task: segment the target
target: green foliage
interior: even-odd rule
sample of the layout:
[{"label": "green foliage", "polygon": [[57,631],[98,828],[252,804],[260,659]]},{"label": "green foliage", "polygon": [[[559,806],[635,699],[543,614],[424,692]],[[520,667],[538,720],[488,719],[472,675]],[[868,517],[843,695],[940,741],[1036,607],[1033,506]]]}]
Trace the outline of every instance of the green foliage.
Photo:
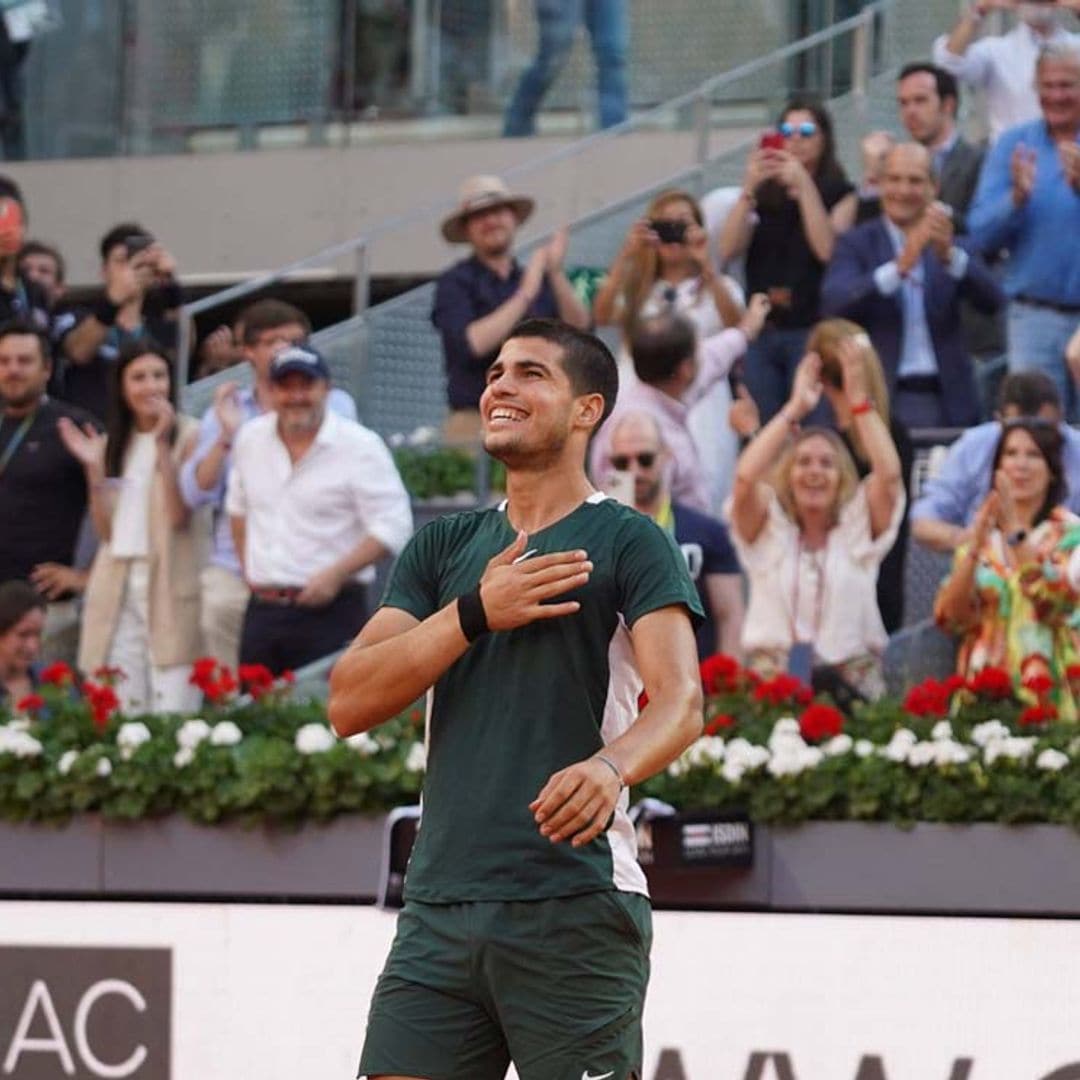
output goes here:
[{"label": "green foliage", "polygon": [[[477,456],[467,449],[444,447],[433,448],[402,446],[393,450],[393,456],[405,486],[412,498],[418,500],[473,495],[477,492]],[[487,487],[494,491],[505,490],[505,469],[502,463],[487,459],[488,477]]]}]

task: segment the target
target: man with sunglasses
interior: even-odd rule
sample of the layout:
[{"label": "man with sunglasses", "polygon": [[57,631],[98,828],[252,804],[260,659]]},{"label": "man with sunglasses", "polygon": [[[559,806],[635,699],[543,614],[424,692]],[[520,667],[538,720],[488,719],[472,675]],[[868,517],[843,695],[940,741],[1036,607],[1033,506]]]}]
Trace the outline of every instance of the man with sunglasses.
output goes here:
[{"label": "man with sunglasses", "polygon": [[729,374],[759,334],[770,309],[768,299],[758,293],[750,299],[747,310],[737,327],[725,329],[698,342],[693,325],[683,316],[670,312],[642,320],[631,337],[630,348],[636,378],[628,381],[620,391],[613,422],[603,427],[593,439],[589,460],[591,477],[598,486],[606,489],[611,482],[610,439],[616,423],[625,412],[644,411],[655,418],[670,454],[672,496],[682,503],[706,514],[712,510],[708,483],[698,448],[687,422],[691,407],[704,398],[714,385]]},{"label": "man with sunglasses", "polygon": [[670,459],[656,419],[646,412],[626,412],[614,425],[611,435],[608,463],[612,469],[633,478],[633,508],[651,518],[674,538],[687,561],[688,570],[698,592],[706,618],[696,631],[699,659],[719,652],[737,656],[745,611],[740,566],[724,525],[718,520],[673,500],[666,476]]}]

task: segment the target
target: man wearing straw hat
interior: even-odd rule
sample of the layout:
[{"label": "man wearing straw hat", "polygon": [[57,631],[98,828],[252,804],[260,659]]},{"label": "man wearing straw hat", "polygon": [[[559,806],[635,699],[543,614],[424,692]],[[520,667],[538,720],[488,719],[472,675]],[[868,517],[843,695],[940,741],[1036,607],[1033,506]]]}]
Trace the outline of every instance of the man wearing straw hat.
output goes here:
[{"label": "man wearing straw hat", "polygon": [[556,317],[581,330],[589,327],[589,313],[576,294],[563,269],[568,237],[566,229],[559,229],[551,240],[534,252],[524,267],[513,256],[513,241],[518,228],[530,217],[536,204],[532,198],[512,193],[498,176],[477,175],[466,180],[461,187],[458,208],[442,223],[442,236],[451,244],[469,243],[473,253],[449,268],[437,279],[432,321],[442,337],[446,369],[449,411],[443,435],[448,443],[478,444],[480,431],[479,400],[485,384],[485,373],[513,327],[523,318],[537,316]]}]

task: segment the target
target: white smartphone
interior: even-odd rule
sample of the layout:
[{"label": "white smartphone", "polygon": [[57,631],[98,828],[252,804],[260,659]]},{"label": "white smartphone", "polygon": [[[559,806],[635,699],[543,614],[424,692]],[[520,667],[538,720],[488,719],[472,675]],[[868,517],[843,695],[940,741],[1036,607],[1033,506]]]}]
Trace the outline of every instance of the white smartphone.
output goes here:
[{"label": "white smartphone", "polygon": [[635,482],[633,474],[626,470],[613,470],[606,486],[606,493],[625,505],[633,507],[634,503]]}]

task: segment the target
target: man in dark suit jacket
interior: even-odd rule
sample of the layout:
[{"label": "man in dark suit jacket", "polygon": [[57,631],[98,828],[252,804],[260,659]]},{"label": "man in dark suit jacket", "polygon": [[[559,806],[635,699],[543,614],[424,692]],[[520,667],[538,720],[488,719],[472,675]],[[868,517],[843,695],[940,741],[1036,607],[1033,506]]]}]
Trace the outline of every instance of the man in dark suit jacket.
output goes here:
[{"label": "man in dark suit jacket", "polygon": [[980,418],[973,368],[960,325],[960,300],[967,299],[980,310],[990,313],[1003,305],[1004,295],[980,259],[955,240],[951,213],[936,201],[929,151],[917,143],[898,144],[887,156],[881,186],[883,216],[839,236],[823,283],[821,297],[822,314],[846,317],[864,326],[883,362],[895,416],[910,428],[969,426]]},{"label": "man in dark suit jacket", "polygon": [[902,123],[913,140],[924,146],[930,154],[932,166],[938,185],[938,198],[953,210],[954,227],[959,234],[965,232],[965,215],[974,195],[985,150],[967,143],[960,135],[956,123],[959,100],[959,86],[954,76],[930,63],[916,62],[903,67],[897,82],[897,103]]}]

